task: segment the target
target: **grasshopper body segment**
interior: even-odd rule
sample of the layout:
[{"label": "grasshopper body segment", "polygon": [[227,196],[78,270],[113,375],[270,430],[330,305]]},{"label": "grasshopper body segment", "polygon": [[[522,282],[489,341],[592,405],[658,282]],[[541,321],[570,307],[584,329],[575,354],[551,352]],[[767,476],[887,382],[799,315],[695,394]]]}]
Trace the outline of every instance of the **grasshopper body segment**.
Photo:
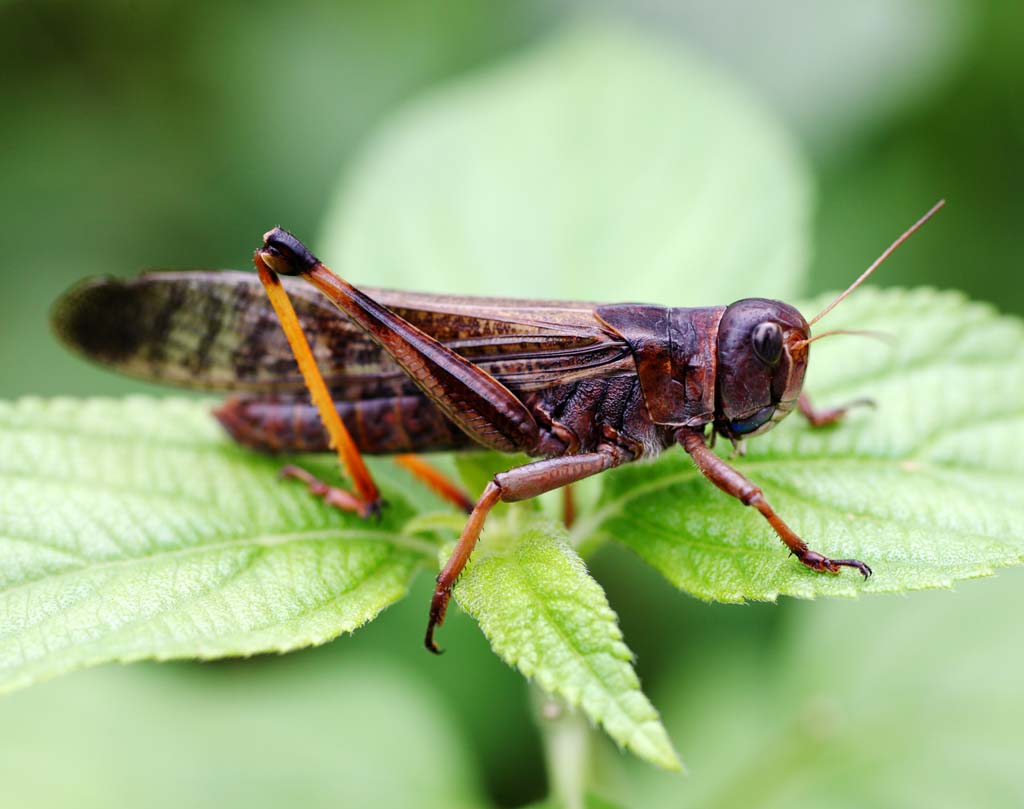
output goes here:
[{"label": "grasshopper body segment", "polygon": [[715,411],[715,385],[719,324],[727,307],[674,308],[629,304],[599,306],[595,313],[622,337],[630,347],[650,417],[656,424],[670,426],[702,426],[713,420]]}]

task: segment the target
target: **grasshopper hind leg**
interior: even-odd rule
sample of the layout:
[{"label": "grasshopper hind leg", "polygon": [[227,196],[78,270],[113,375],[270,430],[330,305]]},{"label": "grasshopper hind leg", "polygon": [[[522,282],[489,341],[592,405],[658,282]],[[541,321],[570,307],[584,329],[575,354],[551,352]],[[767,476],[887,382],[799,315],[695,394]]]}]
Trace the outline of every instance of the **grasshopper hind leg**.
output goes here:
[{"label": "grasshopper hind leg", "polygon": [[[343,511],[353,513],[365,519],[372,517],[379,519],[387,501],[383,499],[367,500],[343,488],[329,485],[298,465],[288,464],[281,468],[280,476],[285,479],[297,480],[305,484],[312,495],[322,498],[326,503]],[[404,468],[440,497],[468,514],[473,513],[474,503],[462,489],[439,471],[415,455],[403,455],[395,457],[395,463]]]},{"label": "grasshopper hind leg", "polygon": [[322,498],[326,503],[345,512],[354,513],[363,519],[374,518],[379,520],[382,512],[382,507],[386,502],[382,499],[366,500],[355,494],[337,486],[332,486],[322,481],[301,467],[290,464],[282,467],[279,474],[282,478],[297,480],[305,484],[312,495]]},{"label": "grasshopper hind leg", "polygon": [[[240,444],[267,452],[319,452],[329,448],[329,441],[315,408],[291,402],[259,401],[232,397],[212,412],[232,438]],[[326,483],[299,466],[289,464],[282,467],[279,473],[281,478],[297,480],[305,484],[310,493],[342,511],[356,514],[363,518],[380,515],[382,502],[379,498],[369,498]]]},{"label": "grasshopper hind leg", "polygon": [[[358,495],[349,495],[342,490],[327,486],[314,478],[301,470],[299,477],[305,481],[312,491],[322,492],[321,496],[333,498],[343,508],[349,507],[359,513],[368,515],[380,509],[380,493],[352,437],[335,407],[289,298],[276,275],[264,262],[261,252],[257,251],[254,258],[260,280],[276,313],[317,411],[330,438],[328,443],[336,450],[340,464],[352,481]],[[353,504],[344,494],[356,499],[357,504]]]}]

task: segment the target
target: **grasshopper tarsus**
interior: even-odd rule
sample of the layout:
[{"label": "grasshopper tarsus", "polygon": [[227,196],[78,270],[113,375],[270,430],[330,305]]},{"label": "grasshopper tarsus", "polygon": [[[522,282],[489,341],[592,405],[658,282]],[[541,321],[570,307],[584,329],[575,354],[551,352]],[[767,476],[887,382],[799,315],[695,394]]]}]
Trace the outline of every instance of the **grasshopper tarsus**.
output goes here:
[{"label": "grasshopper tarsus", "polygon": [[444,650],[439,648],[434,638],[435,630],[443,624],[451,592],[450,588],[441,585],[442,575],[438,575],[438,584],[432,598],[428,623],[424,640],[425,649],[436,655],[443,654]]},{"label": "grasshopper tarsus", "polygon": [[426,649],[433,654],[439,656],[443,655],[446,650],[439,647],[436,643],[433,637],[435,627],[433,625],[428,628],[424,643]]},{"label": "grasshopper tarsus", "polygon": [[833,560],[834,564],[853,568],[859,571],[865,580],[869,578],[873,575],[873,571],[871,567],[864,562],[854,559],[845,559],[841,560]]},{"label": "grasshopper tarsus", "polygon": [[375,524],[379,524],[383,518],[383,510],[389,505],[387,500],[383,498],[367,503],[365,515],[360,515],[367,519],[372,519]]},{"label": "grasshopper tarsus", "polygon": [[382,511],[385,501],[381,498],[366,500],[345,489],[327,484],[299,466],[289,464],[279,469],[279,476],[284,479],[293,479],[304,483],[311,494],[324,500],[327,504],[345,512],[354,513],[364,520],[373,519],[379,522],[382,516]]},{"label": "grasshopper tarsus", "polygon": [[700,431],[685,427],[677,432],[678,441],[690,455],[703,475],[721,490],[759,511],[794,556],[803,564],[814,571],[837,574],[843,566],[857,569],[867,579],[872,573],[871,568],[861,561],[852,559],[833,560],[808,548],[807,544],[785,523],[768,502],[760,488],[708,448],[706,438]]},{"label": "grasshopper tarsus", "polygon": [[861,573],[865,580],[871,576],[873,571],[866,563],[855,559],[832,559],[814,551],[808,550],[801,554],[797,554],[799,561],[814,571],[838,574],[842,567],[850,567]]}]

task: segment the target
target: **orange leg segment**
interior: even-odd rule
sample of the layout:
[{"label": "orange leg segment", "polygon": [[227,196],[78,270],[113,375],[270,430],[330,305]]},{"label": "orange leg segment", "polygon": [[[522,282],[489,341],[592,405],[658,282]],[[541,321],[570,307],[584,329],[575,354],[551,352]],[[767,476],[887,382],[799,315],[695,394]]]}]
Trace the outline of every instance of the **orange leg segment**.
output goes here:
[{"label": "orange leg segment", "polygon": [[414,454],[401,454],[394,457],[394,462],[409,472],[441,497],[467,513],[472,513],[475,503],[467,493],[454,482],[420,457]]},{"label": "orange leg segment", "polygon": [[291,302],[276,273],[267,266],[258,250],[254,260],[260,278],[281,324],[310,394],[330,438],[330,445],[336,449],[340,463],[353,483],[358,497],[365,507],[357,510],[364,515],[379,512],[380,504],[380,493],[351,436],[338,415],[325,382],[317,367],[308,342],[303,332]]}]

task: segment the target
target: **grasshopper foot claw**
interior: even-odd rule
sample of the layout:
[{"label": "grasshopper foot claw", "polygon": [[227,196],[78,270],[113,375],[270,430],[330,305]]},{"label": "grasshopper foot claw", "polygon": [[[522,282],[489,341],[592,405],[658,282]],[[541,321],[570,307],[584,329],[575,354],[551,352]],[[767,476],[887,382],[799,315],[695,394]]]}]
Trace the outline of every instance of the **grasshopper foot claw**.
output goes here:
[{"label": "grasshopper foot claw", "polygon": [[857,569],[865,579],[869,578],[873,571],[866,563],[855,559],[842,559],[834,560],[814,551],[807,551],[799,557],[800,561],[812,570],[834,574],[838,574],[843,566]]}]

